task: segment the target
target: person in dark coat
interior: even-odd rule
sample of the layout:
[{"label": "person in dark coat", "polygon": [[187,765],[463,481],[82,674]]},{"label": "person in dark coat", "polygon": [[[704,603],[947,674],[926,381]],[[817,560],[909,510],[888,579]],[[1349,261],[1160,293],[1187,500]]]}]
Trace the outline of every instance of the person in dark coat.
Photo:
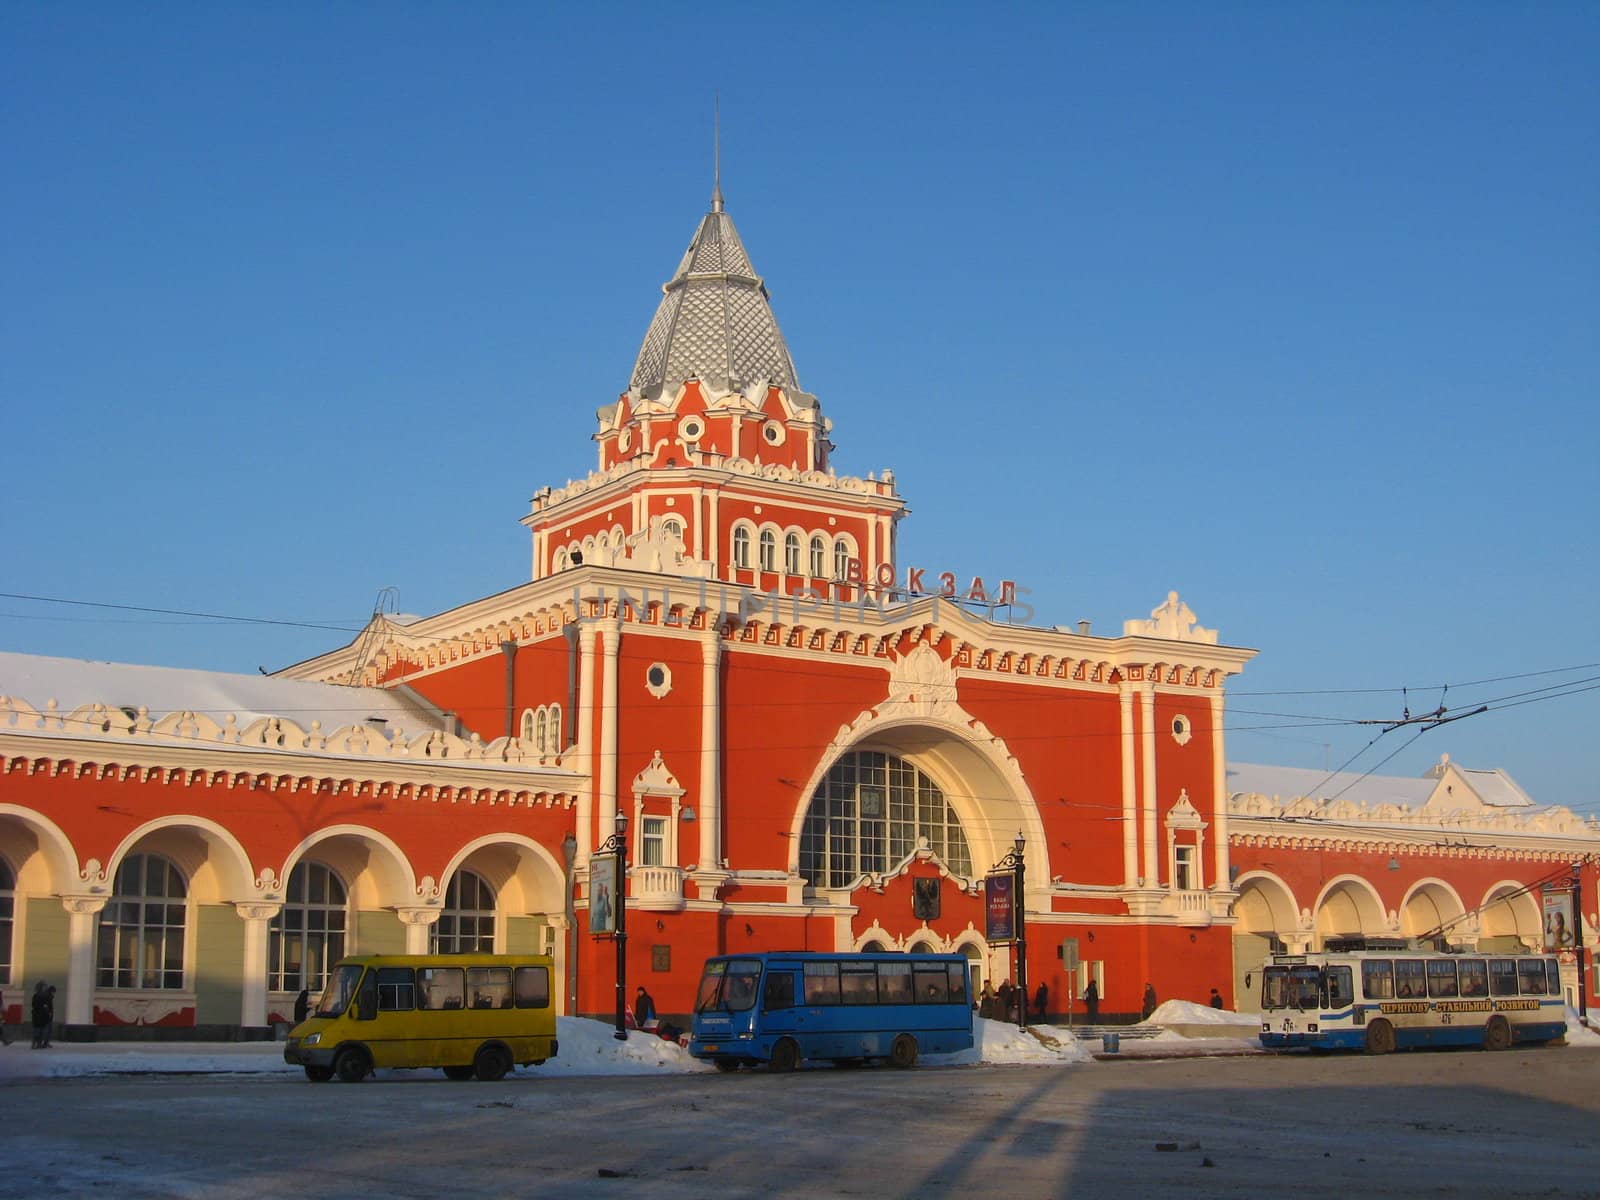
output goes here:
[{"label": "person in dark coat", "polygon": [[640,986],[637,990],[633,1008],[638,1029],[653,1031],[657,1028],[657,1016],[656,1007],[653,999],[644,987]]},{"label": "person in dark coat", "polygon": [[1224,1009],[1224,1001],[1217,988],[1212,987],[1209,1002],[1211,1008],[1219,1010]]},{"label": "person in dark coat", "polygon": [[53,1000],[55,988],[40,980],[36,985],[31,1001],[31,1016],[33,1028],[33,1048],[48,1048],[50,1044],[51,1025],[53,1021]]},{"label": "person in dark coat", "polygon": [[1083,993],[1083,999],[1086,1007],[1088,1023],[1093,1024],[1098,1023],[1100,996],[1096,979],[1090,979]]},{"label": "person in dark coat", "polygon": [[999,1007],[998,1019],[1009,1020],[1013,1011],[1013,994],[1015,990],[1011,981],[1007,977],[997,990],[996,997]]},{"label": "person in dark coat", "polygon": [[294,1005],[294,1023],[297,1025],[304,1022],[308,1017],[310,1009],[309,988],[303,988],[297,996]]},{"label": "person in dark coat", "polygon": [[9,1045],[11,1040],[5,1029],[5,1014],[6,1010],[3,989],[0,989],[0,1044]]},{"label": "person in dark coat", "polygon": [[1157,996],[1152,984],[1147,982],[1144,988],[1142,1010],[1142,1019],[1147,1020],[1151,1017],[1158,1005]]},{"label": "person in dark coat", "polygon": [[1033,1012],[1036,1017],[1042,1019],[1048,1010],[1048,987],[1046,982],[1041,981],[1036,991],[1033,1002]]}]

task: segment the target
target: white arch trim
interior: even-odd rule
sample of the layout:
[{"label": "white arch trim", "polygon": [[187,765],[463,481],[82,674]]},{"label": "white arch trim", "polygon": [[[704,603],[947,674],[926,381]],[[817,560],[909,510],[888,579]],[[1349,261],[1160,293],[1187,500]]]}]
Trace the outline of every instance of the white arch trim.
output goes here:
[{"label": "white arch trim", "polygon": [[[220,870],[219,874],[231,896],[225,894],[223,898],[230,901],[256,900],[267,886],[268,872],[257,878],[253,873],[249,856],[234,834],[216,821],[193,814],[176,814],[155,819],[139,826],[123,838],[102,873],[101,880],[113,880],[121,862],[139,841],[163,829],[186,829],[201,832],[209,843],[226,850],[231,858],[233,870]],[[224,869],[229,865],[226,858],[221,865]]]},{"label": "white arch trim", "polygon": [[[1273,872],[1258,869],[1242,873],[1234,882],[1235,890],[1242,894],[1248,885],[1257,885],[1264,892],[1271,891],[1276,893],[1276,899],[1280,899],[1287,905],[1292,919],[1291,930],[1299,926],[1301,909],[1291,888],[1282,878]],[[1269,906],[1276,910],[1277,906],[1269,900]]]},{"label": "white arch trim", "polygon": [[345,836],[356,838],[384,851],[404,882],[407,894],[392,901],[396,905],[430,898],[417,883],[414,869],[404,853],[393,839],[370,827],[346,824],[327,827],[303,839],[286,858],[281,876],[267,885],[276,891],[283,889],[294,866],[318,844],[336,837]]},{"label": "white arch trim", "polygon": [[565,872],[552,853],[542,844],[526,835],[507,833],[495,833],[481,836],[465,844],[449,861],[441,877],[440,885],[434,889],[437,894],[442,894],[443,886],[463,865],[473,853],[486,847],[513,845],[533,852],[534,857],[551,870],[558,881],[565,879]]},{"label": "white arch trim", "polygon": [[[862,712],[851,724],[843,726],[821,756],[802,790],[792,815],[789,838],[788,871],[796,874],[805,819],[816,792],[831,767],[846,754],[870,749],[892,754],[918,765],[918,756],[937,756],[941,771],[963,775],[962,766],[946,752],[951,743],[976,757],[1009,787],[1018,822],[1029,845],[1043,847],[1049,845],[1032,793],[1018,766],[1001,739],[990,734],[982,724],[970,718],[959,720],[939,715],[878,715],[903,706],[890,702]],[[999,832],[1003,823],[992,820],[976,821],[978,801],[972,798],[973,788],[950,788],[936,779],[963,824],[976,875],[985,873],[981,858],[988,853],[996,862],[1011,845],[999,846]],[[913,729],[931,730],[943,736],[940,743],[924,747],[898,748],[893,733]],[[1044,891],[1035,879],[1048,879],[1048,860],[1035,857],[1028,862],[1028,890]]]},{"label": "white arch trim", "polygon": [[16,805],[0,803],[0,819],[9,816],[15,817],[37,834],[57,892],[69,892],[84,882],[99,884],[104,882],[106,875],[92,859],[80,869],[78,858],[69,838],[52,820],[35,810]]},{"label": "white arch trim", "polygon": [[1401,901],[1400,912],[1404,911],[1414,897],[1425,891],[1439,890],[1448,895],[1455,905],[1457,913],[1448,915],[1459,915],[1465,912],[1466,908],[1454,887],[1447,882],[1436,877],[1429,877],[1417,881],[1408,888]]}]

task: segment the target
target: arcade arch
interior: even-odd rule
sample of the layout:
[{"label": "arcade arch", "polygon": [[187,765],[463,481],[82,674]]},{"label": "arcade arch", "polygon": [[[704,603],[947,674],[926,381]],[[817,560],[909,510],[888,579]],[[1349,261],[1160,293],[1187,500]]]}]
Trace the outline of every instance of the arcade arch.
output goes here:
[{"label": "arcade arch", "polygon": [[1343,937],[1380,936],[1391,932],[1382,902],[1372,884],[1360,876],[1346,875],[1336,878],[1325,885],[1315,904],[1313,922],[1318,950],[1329,938]]},{"label": "arcade arch", "polygon": [[1428,938],[1438,941],[1441,946],[1460,942],[1468,932],[1461,918],[1465,916],[1465,908],[1455,890],[1441,879],[1425,879],[1413,885],[1402,902],[1400,913],[1401,934],[1409,938]]},{"label": "arcade arch", "polygon": [[1497,882],[1488,889],[1480,906],[1478,950],[1486,952],[1515,952],[1539,949],[1542,943],[1542,924],[1538,901],[1527,885],[1511,880]]}]

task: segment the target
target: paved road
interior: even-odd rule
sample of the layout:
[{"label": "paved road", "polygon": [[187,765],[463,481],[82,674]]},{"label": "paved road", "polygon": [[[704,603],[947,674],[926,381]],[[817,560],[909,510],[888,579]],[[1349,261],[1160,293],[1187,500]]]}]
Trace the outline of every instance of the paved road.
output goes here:
[{"label": "paved road", "polygon": [[1600,1152],[1595,1141],[1600,1053],[1552,1048],[1503,1053],[1412,1053],[1382,1058],[1297,1056],[1105,1063],[1072,1067],[816,1070],[785,1077],[760,1074],[539,1079],[535,1068],[498,1084],[450,1083],[425,1073],[357,1085],[313,1085],[292,1077],[107,1078],[18,1083],[0,1087],[0,1157],[8,1196],[108,1194],[123,1197],[417,1196],[786,1197],[1053,1197],[1078,1196],[1496,1197],[1600,1196]]}]

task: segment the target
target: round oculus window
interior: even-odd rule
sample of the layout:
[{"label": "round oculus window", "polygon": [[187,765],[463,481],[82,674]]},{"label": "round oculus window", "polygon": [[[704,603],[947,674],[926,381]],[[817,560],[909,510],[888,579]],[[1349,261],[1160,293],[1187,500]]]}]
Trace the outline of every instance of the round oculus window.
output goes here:
[{"label": "round oculus window", "polygon": [[1173,739],[1178,745],[1184,745],[1191,739],[1192,733],[1191,723],[1187,717],[1180,715],[1173,718],[1171,726]]},{"label": "round oculus window", "polygon": [[663,697],[670,692],[672,679],[670,669],[663,663],[657,662],[648,667],[646,673],[646,687],[652,696],[659,699]]},{"label": "round oculus window", "polygon": [[786,437],[786,430],[781,423],[774,421],[767,421],[762,428],[762,435],[769,444],[776,445],[782,444]]},{"label": "round oculus window", "polygon": [[700,418],[694,416],[690,416],[682,419],[679,423],[678,430],[680,438],[686,442],[696,442],[703,436],[705,429],[704,425]]}]

